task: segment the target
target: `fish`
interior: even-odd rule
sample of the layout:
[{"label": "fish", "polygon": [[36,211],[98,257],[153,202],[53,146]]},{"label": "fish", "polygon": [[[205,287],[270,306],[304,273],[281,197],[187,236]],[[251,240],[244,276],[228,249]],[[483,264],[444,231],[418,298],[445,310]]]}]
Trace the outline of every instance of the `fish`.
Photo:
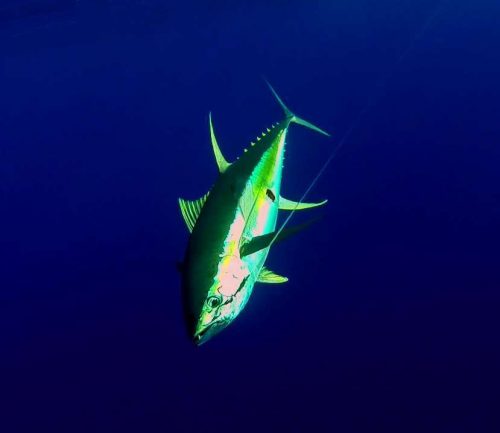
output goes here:
[{"label": "fish", "polygon": [[226,160],[219,146],[214,130],[211,113],[209,113],[209,128],[212,147],[219,173],[218,177],[208,192],[197,200],[178,199],[181,214],[190,233],[184,258],[180,266],[183,309],[188,333],[194,344],[198,346],[208,341],[232,323],[245,307],[256,283],[279,284],[288,281],[287,277],[277,274],[264,266],[272,245],[304,229],[310,222],[294,227],[276,229],[278,211],[294,211],[315,208],[326,204],[327,200],[315,203],[288,200],[280,195],[287,133],[291,124],[301,125],[329,137],[327,132],[292,113],[268,82],[270,90],[285,114],[283,119],[267,128],[246,148],[241,156],[231,163]]}]

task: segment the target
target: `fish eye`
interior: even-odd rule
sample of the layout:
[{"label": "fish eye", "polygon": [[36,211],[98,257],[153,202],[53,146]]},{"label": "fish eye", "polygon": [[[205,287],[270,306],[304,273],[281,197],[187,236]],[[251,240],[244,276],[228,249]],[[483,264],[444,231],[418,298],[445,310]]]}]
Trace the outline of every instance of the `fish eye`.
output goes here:
[{"label": "fish eye", "polygon": [[217,296],[210,296],[212,297],[208,298],[207,303],[208,306],[213,309],[218,307],[221,303],[221,299]]}]

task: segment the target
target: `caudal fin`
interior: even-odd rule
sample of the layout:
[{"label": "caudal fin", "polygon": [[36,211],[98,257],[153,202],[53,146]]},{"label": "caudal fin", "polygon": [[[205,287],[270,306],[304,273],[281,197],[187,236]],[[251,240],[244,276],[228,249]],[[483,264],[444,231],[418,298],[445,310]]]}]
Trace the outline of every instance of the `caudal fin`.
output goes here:
[{"label": "caudal fin", "polygon": [[291,123],[295,123],[301,125],[317,132],[326,136],[330,136],[330,134],[309,122],[295,115],[285,104],[274,89],[266,79],[266,82],[284,112],[286,117],[289,119]]}]

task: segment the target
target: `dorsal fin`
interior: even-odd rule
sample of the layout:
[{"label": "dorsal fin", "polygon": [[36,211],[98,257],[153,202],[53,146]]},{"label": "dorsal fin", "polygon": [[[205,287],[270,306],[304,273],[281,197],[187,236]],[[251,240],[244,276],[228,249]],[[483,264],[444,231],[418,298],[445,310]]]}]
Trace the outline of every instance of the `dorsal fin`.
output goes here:
[{"label": "dorsal fin", "polygon": [[204,195],[204,196],[197,200],[191,201],[185,200],[179,197],[179,206],[184,220],[187,226],[190,233],[191,233],[195,225],[200,213],[203,206],[209,194],[209,192]]},{"label": "dorsal fin", "polygon": [[291,211],[296,210],[301,210],[308,209],[321,206],[327,203],[328,200],[324,200],[318,203],[314,203],[298,202],[292,201],[280,196],[279,203],[279,210],[287,210]]},{"label": "dorsal fin", "polygon": [[229,167],[230,163],[228,163],[222,154],[216,139],[213,127],[211,113],[209,113],[209,123],[211,139],[211,142],[216,160],[218,167],[220,173],[222,173]]},{"label": "dorsal fin", "polygon": [[262,267],[261,271],[257,280],[257,282],[264,283],[275,284],[284,283],[288,281],[288,278],[277,274],[270,270],[264,267]]}]

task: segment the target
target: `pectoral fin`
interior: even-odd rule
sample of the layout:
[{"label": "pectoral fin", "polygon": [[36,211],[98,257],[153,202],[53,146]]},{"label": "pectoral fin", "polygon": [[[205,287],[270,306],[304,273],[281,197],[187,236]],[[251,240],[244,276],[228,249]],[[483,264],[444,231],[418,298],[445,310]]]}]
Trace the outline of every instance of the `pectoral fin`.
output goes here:
[{"label": "pectoral fin", "polygon": [[209,113],[209,121],[211,141],[214,153],[218,167],[220,173],[223,173],[230,165],[223,156],[216,139],[214,131],[212,122],[211,113]]},{"label": "pectoral fin", "polygon": [[287,199],[283,197],[280,197],[279,202],[279,209],[282,210],[287,210],[291,211],[296,210],[301,210],[308,209],[321,206],[327,203],[328,200],[324,200],[318,203],[295,202]]},{"label": "pectoral fin", "polygon": [[242,258],[249,255],[266,248],[270,246],[272,242],[279,242],[303,230],[308,227],[313,223],[319,219],[315,218],[303,224],[292,227],[283,229],[279,234],[277,231],[264,235],[258,236],[243,244],[240,249],[240,257]]},{"label": "pectoral fin", "polygon": [[257,280],[258,282],[263,283],[275,284],[284,283],[288,281],[288,278],[277,274],[264,267],[262,267],[261,271]]},{"label": "pectoral fin", "polygon": [[239,206],[245,221],[248,221],[250,215],[254,209],[256,204],[257,198],[251,185],[251,181],[249,179],[250,187],[245,188],[241,197],[239,201]]},{"label": "pectoral fin", "polygon": [[179,198],[179,206],[184,220],[187,226],[190,233],[191,233],[195,225],[200,213],[203,206],[209,194],[209,192],[202,197],[198,200],[190,201]]}]

